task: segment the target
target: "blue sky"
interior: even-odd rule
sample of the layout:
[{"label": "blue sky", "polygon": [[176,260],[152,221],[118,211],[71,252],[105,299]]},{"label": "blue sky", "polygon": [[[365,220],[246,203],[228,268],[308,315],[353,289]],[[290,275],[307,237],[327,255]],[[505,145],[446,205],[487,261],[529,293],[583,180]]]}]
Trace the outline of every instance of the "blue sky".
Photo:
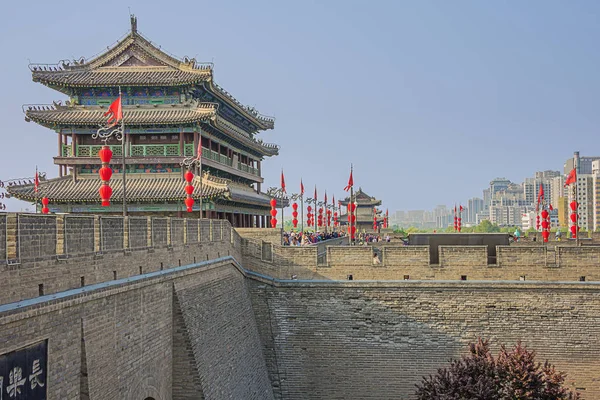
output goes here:
[{"label": "blue sky", "polygon": [[[57,140],[54,132],[23,120],[22,103],[49,103],[65,96],[32,81],[27,62],[54,63],[61,59],[94,55],[113,43],[129,30],[128,6],[138,17],[138,30],[170,53],[215,63],[215,81],[242,102],[276,118],[276,129],[260,134],[265,141],[281,144],[280,156],[264,161],[265,187],[278,185],[280,170],[284,168],[288,190],[295,190],[302,176],[306,187],[341,197],[353,162],[355,184],[383,201],[390,211],[405,209],[429,209],[438,204],[453,204],[480,195],[491,179],[501,175],[518,183],[538,170],[562,170],[563,163],[577,149],[584,155],[600,155],[599,125],[600,67],[600,1],[304,1],[300,2],[266,1],[175,2],[106,0],[101,2],[14,2],[3,8],[0,41],[4,54],[1,72],[0,118],[4,121],[0,179],[32,176],[36,164],[51,177],[58,174],[51,158],[57,154]],[[22,206],[16,202],[7,203],[14,212]]]}]

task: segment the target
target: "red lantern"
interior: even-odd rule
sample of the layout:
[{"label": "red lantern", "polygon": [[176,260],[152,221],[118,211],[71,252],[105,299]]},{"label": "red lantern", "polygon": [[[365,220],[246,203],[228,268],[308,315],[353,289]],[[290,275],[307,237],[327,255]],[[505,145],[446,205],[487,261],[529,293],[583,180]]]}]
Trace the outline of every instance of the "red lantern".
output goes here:
[{"label": "red lantern", "polygon": [[310,205],[307,207],[307,211],[310,213],[312,211],[312,207]]},{"label": "red lantern", "polygon": [[103,164],[107,164],[110,163],[113,153],[110,149],[110,147],[105,145],[99,150],[98,155],[100,159]]},{"label": "red lantern", "polygon": [[185,202],[186,207],[189,208],[193,207],[194,203],[194,199],[190,197],[187,197],[184,202]]},{"label": "red lantern", "polygon": [[185,181],[189,183],[191,183],[194,177],[194,174],[190,171],[189,170],[185,172],[184,177]]},{"label": "red lantern", "polygon": [[575,211],[576,210],[578,205],[576,201],[572,201],[571,203],[570,201],[570,206],[571,210]]},{"label": "red lantern", "polygon": [[112,194],[112,189],[109,185],[105,184],[104,184],[100,187],[99,191],[100,197],[102,201],[102,206],[110,206],[110,198]]},{"label": "red lantern", "polygon": [[298,213],[297,211],[293,211],[292,214],[293,218],[297,218],[298,214]]},{"label": "red lantern", "polygon": [[577,226],[573,225],[570,228],[572,235],[573,238],[576,238],[577,236]]},{"label": "red lantern", "polygon": [[298,207],[297,203],[293,203],[292,205],[292,209],[295,211],[296,211]]},{"label": "red lantern", "polygon": [[546,242],[548,242],[549,235],[549,231],[546,230],[542,232],[543,241]]},{"label": "red lantern", "polygon": [[186,185],[185,188],[186,194],[188,195],[192,195],[192,194],[194,190],[194,186],[190,185]]},{"label": "red lantern", "polygon": [[271,224],[272,228],[275,228],[277,224],[277,219],[273,218],[271,220]]},{"label": "red lantern", "polygon": [[354,225],[356,221],[356,217],[355,215],[351,215],[351,223]]},{"label": "red lantern", "polygon": [[548,211],[547,210],[543,210],[541,214],[541,215],[543,219],[547,219],[549,215]]},{"label": "red lantern", "polygon": [[277,203],[276,199],[274,198],[273,197],[270,201],[271,208],[272,207],[276,207]]},{"label": "red lantern", "polygon": [[47,207],[43,207],[42,209],[42,213],[44,214],[48,214],[49,212],[49,208]]},{"label": "red lantern", "polygon": [[577,219],[577,214],[573,213],[570,216],[571,221],[575,223],[576,223]]},{"label": "red lantern", "polygon": [[110,206],[110,198],[112,194],[112,190],[109,184],[110,179],[112,175],[112,171],[108,165],[112,157],[113,153],[108,146],[104,145],[100,150],[98,154],[102,163],[102,167],[99,169],[99,173],[101,180],[103,183],[99,189],[99,193],[102,201],[101,206]]},{"label": "red lantern", "polygon": [[110,167],[104,166],[99,169],[99,174],[102,181],[107,182],[111,179],[112,174],[112,170]]},{"label": "red lantern", "polygon": [[549,225],[548,221],[544,220],[541,224],[543,229],[548,229]]},{"label": "red lantern", "polygon": [[49,203],[49,199],[47,197],[43,197],[41,201],[41,202],[43,206],[47,206]]},{"label": "red lantern", "polygon": [[270,215],[273,217],[275,217],[277,213],[277,210],[275,209],[271,209],[270,211]]},{"label": "red lantern", "polygon": [[353,214],[356,209],[356,204],[352,203],[351,208],[352,208],[351,211]]},{"label": "red lantern", "polygon": [[292,221],[294,229],[295,228],[297,227],[298,221],[294,216],[294,219]]}]

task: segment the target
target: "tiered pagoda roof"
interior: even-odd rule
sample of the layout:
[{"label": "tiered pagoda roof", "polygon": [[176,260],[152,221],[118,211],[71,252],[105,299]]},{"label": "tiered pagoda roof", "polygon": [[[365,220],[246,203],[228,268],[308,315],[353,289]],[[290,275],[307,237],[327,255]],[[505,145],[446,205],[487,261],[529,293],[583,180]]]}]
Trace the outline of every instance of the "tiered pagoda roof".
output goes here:
[{"label": "tiered pagoda roof", "polygon": [[223,102],[236,111],[248,121],[246,127],[252,132],[274,128],[274,118],[261,115],[252,107],[244,106],[230,94],[213,81],[213,63],[197,63],[195,59],[185,58],[181,61],[158,48],[137,31],[137,18],[131,16],[131,31],[113,47],[96,57],[88,61],[84,59],[69,61],[63,60],[56,64],[30,64],[33,80],[69,95],[73,94],[75,89],[90,88],[143,87],[151,86],[203,88],[211,92],[215,99]]},{"label": "tiered pagoda roof", "polygon": [[[369,206],[374,207],[382,204],[382,201],[375,198],[367,194],[360,187],[357,192],[354,193],[354,200],[357,204],[358,207],[365,206]],[[340,201],[342,205],[347,205],[349,202],[351,198],[347,197],[345,199]]]},{"label": "tiered pagoda roof", "polygon": [[[34,202],[40,197],[47,197],[50,203],[100,203],[98,192],[101,183],[97,176],[75,179],[69,176],[40,182],[39,193],[35,192],[33,184],[11,186],[6,189],[10,194],[22,200]],[[127,174],[127,202],[179,201],[183,202],[186,197],[184,189],[185,183],[180,173],[154,175],[153,177],[143,174]],[[264,194],[259,194],[250,188],[228,180],[206,174],[201,178],[196,175],[191,183],[194,187],[193,198],[214,199],[221,198],[264,206],[269,204],[270,197]],[[114,202],[122,198],[122,181],[119,174],[115,174],[109,183],[113,191],[112,198]]]}]

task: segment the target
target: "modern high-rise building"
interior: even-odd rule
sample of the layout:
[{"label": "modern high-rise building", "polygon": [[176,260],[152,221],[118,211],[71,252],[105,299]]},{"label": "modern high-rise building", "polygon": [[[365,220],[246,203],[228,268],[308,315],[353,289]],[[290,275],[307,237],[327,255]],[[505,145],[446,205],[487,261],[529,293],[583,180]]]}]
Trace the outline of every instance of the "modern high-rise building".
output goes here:
[{"label": "modern high-rise building", "polygon": [[526,178],[523,187],[524,196],[527,204],[535,206],[540,192],[540,188],[543,187],[544,193],[544,200],[546,204],[551,203],[553,195],[553,179],[561,176],[560,171],[540,171],[535,173],[535,177],[531,178]]},{"label": "modern high-rise building", "polygon": [[597,179],[594,179],[594,170],[598,171],[596,175],[600,174],[600,157],[580,156],[579,152],[574,152],[573,158],[567,159],[564,165],[564,173],[567,174],[574,168],[577,172],[577,190],[575,199],[573,186],[565,190],[565,197],[568,198],[568,203],[576,199],[578,204],[579,224],[580,229],[585,230],[594,230],[597,226],[595,221],[599,219],[595,216],[597,205],[598,196],[596,192]]},{"label": "modern high-rise building", "polygon": [[475,197],[468,200],[468,203],[466,217],[466,222],[472,224],[476,224],[477,218],[478,213],[484,210],[484,200],[480,198]]},{"label": "modern high-rise building", "polygon": [[592,171],[593,197],[592,210],[593,226],[593,230],[596,231],[600,229],[600,160],[596,160],[592,162]]}]

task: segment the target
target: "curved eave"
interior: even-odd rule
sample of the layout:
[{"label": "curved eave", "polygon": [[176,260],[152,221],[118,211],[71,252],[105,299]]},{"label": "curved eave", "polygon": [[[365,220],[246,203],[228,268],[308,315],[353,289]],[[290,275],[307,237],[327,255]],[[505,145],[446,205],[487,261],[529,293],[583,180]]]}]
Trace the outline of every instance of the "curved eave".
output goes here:
[{"label": "curved eave", "polygon": [[[74,181],[71,175],[46,181],[40,184],[39,192],[35,193],[33,185],[8,186],[7,189],[11,196],[24,201],[35,202],[43,197],[47,197],[50,203],[58,204],[75,203],[100,203],[100,198],[98,193],[101,183],[100,179],[85,178]],[[127,202],[163,202],[184,201],[186,197],[185,189],[185,181],[180,177],[169,176],[171,177],[141,178],[131,177],[127,179]],[[229,189],[226,184],[203,179],[200,186],[200,177],[196,177],[192,183],[195,187],[191,197],[197,200],[201,198],[207,200],[225,196]],[[113,191],[111,199],[116,202],[122,199],[122,182],[119,176],[114,175],[110,182]]]},{"label": "curved eave", "polygon": [[[216,108],[212,104],[202,103],[195,107],[170,107],[166,106],[156,107],[123,107],[123,120],[126,125],[143,126],[170,125],[186,125],[203,122],[208,122],[216,117]],[[74,107],[60,106],[56,107],[44,106],[30,106],[25,112],[25,119],[53,129],[61,127],[84,126],[95,127],[106,124],[107,119],[104,115],[107,109],[96,106],[86,107],[78,106]]]},{"label": "curved eave", "polygon": [[56,89],[64,93],[70,94],[68,89],[75,88],[106,88],[122,86],[137,87],[157,86],[170,87],[179,87],[196,85],[212,79],[212,74],[210,70],[198,71],[183,71],[179,70],[163,71],[133,71],[129,70],[119,71],[62,71],[58,72],[38,71],[32,71],[32,78],[33,81]]},{"label": "curved eave", "polygon": [[[232,107],[239,113],[259,128],[259,130],[265,130],[274,129],[274,118],[266,118],[254,115],[244,106],[232,96],[228,94],[211,80],[212,81],[207,82],[209,91],[220,99],[224,101]],[[205,85],[206,88],[206,82]]]},{"label": "curved eave", "polygon": [[274,156],[279,154],[279,147],[274,147],[266,146],[247,136],[247,134],[239,131],[221,118],[222,117],[217,116],[216,118],[210,120],[209,123],[212,127],[227,134],[241,143],[250,147],[257,152],[263,156]]}]

